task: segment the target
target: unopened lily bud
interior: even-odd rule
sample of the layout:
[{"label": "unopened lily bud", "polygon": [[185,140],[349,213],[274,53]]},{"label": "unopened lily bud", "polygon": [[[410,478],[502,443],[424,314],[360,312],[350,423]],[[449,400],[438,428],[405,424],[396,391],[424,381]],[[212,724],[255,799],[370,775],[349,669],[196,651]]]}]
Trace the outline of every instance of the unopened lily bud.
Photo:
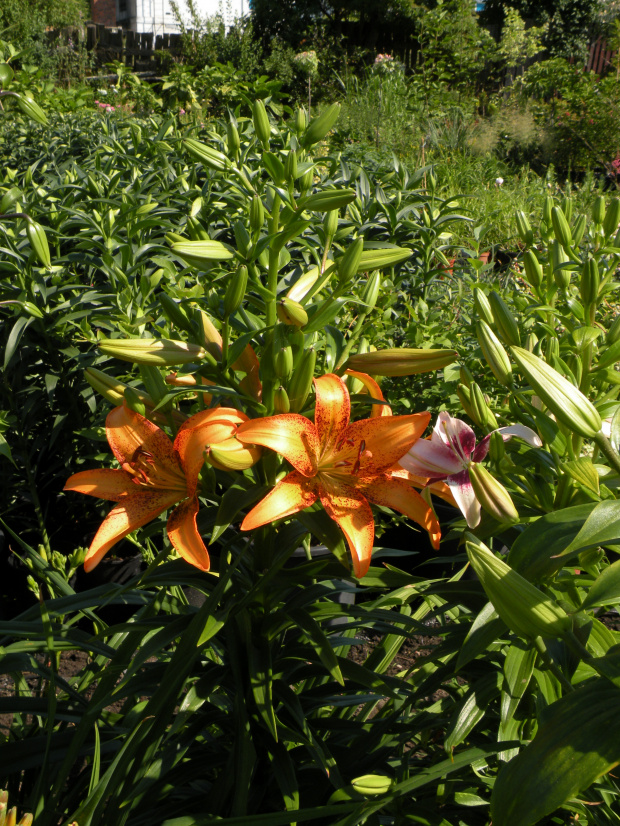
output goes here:
[{"label": "unopened lily bud", "polygon": [[22,113],[43,125],[48,125],[47,117],[41,108],[35,101],[29,93],[13,93],[13,96],[17,97],[17,103]]},{"label": "unopened lily bud", "polygon": [[290,412],[290,401],[287,392],[284,387],[280,386],[274,391],[274,410],[276,414],[285,414]]},{"label": "unopened lily bud", "polygon": [[491,306],[487,297],[481,288],[476,286],[473,289],[474,306],[480,319],[490,325],[494,324],[494,320]]},{"label": "unopened lily bud", "polygon": [[380,291],[382,278],[380,273],[377,269],[369,277],[362,293],[361,297],[364,304],[366,304],[368,311],[372,310],[376,305]]},{"label": "unopened lily bud", "polygon": [[572,198],[567,196],[563,196],[561,203],[561,208],[568,222],[572,221],[573,213],[573,209],[574,203]]},{"label": "unopened lily bud", "polygon": [[263,101],[257,99],[252,106],[252,116],[256,135],[265,150],[269,149],[271,130],[269,119]]},{"label": "unopened lily bud", "polygon": [[573,233],[573,242],[575,246],[579,246],[584,236],[587,223],[587,216],[582,213],[577,218],[574,225],[572,235]]},{"label": "unopened lily bud", "polygon": [[607,208],[606,214],[603,223],[603,230],[606,238],[608,238],[617,231],[620,220],[620,199],[614,198],[610,203]]},{"label": "unopened lily bud", "polygon": [[528,219],[524,212],[519,210],[515,214],[516,223],[518,232],[521,239],[525,245],[527,247],[531,246],[534,240],[534,234]]},{"label": "unopened lily bud", "polygon": [[246,292],[248,276],[248,270],[245,265],[241,265],[229,280],[224,298],[224,316],[228,317],[236,312],[242,304]]},{"label": "unopened lily bud", "polygon": [[471,391],[469,387],[464,384],[459,384],[457,387],[456,392],[463,410],[470,419],[474,422],[476,422],[476,415],[473,408],[471,398]]},{"label": "unopened lily bud", "polygon": [[549,229],[552,225],[552,210],[554,206],[554,202],[552,196],[546,196],[543,207],[543,220]]},{"label": "unopened lily bud", "polygon": [[258,232],[262,227],[264,223],[264,216],[265,216],[263,204],[261,199],[256,193],[252,199],[250,206],[250,227],[254,233]]},{"label": "unopened lily bud", "polygon": [[570,382],[542,360],[526,350],[518,347],[512,347],[511,352],[519,368],[537,394],[559,421],[563,423],[574,432],[587,438],[593,438],[601,430],[602,421],[598,412],[588,399]]},{"label": "unopened lily bud", "polygon": [[512,367],[508,356],[502,345],[497,337],[488,325],[483,321],[479,321],[476,328],[478,341],[482,350],[484,358],[497,380],[505,386],[510,387],[512,384]]},{"label": "unopened lily bud", "polygon": [[459,376],[460,382],[469,387],[470,387],[474,379],[473,375],[469,369],[466,365],[460,365]]},{"label": "unopened lily bud", "polygon": [[165,234],[166,240],[171,246],[176,243],[183,243],[187,241],[187,237],[181,235],[177,233],[169,232]]},{"label": "unopened lily bud", "polygon": [[262,452],[261,447],[250,445],[245,445],[241,443],[234,437],[223,442],[208,446],[205,452],[205,461],[214,467],[221,470],[226,470],[241,471],[253,466],[260,459]]},{"label": "unopened lily bud", "polygon": [[26,232],[32,248],[40,264],[48,270],[51,269],[51,260],[49,246],[45,232],[42,226],[38,223],[29,219],[26,223]]},{"label": "unopened lily bud", "polygon": [[467,541],[466,548],[469,559],[486,593],[500,617],[513,632],[530,639],[540,637],[562,637],[571,630],[572,623],[570,618],[556,602],[548,597],[483,545]]},{"label": "unopened lily bud", "polygon": [[553,207],[551,212],[553,229],[556,239],[567,252],[572,247],[572,235],[567,218],[563,210],[559,207]]},{"label": "unopened lily bud", "polygon": [[311,194],[297,204],[299,208],[305,210],[321,212],[327,212],[339,209],[351,203],[356,197],[356,191],[350,188],[337,188],[333,187]]},{"label": "unopened lily bud", "polygon": [[366,272],[378,269],[395,266],[405,261],[413,255],[412,250],[399,247],[394,247],[390,248],[386,248],[363,250],[358,268],[358,272]]},{"label": "unopened lily bud", "polygon": [[301,193],[305,193],[312,185],[314,177],[314,168],[310,166],[299,179],[299,187]]},{"label": "unopened lily bud", "polygon": [[538,289],[542,282],[543,274],[543,270],[536,255],[532,250],[529,250],[524,253],[523,260],[524,269],[527,281],[534,289]]},{"label": "unopened lily bud", "polygon": [[294,129],[298,136],[303,133],[307,126],[307,118],[306,113],[304,108],[301,107],[296,110],[295,114]]},{"label": "unopened lily bud", "polygon": [[611,345],[617,342],[620,338],[620,313],[614,319],[607,333],[606,337],[606,341],[607,345]]},{"label": "unopened lily bud", "polygon": [[14,205],[18,202],[22,195],[21,191],[16,187],[12,187],[6,192],[5,192],[0,200],[0,214],[4,214],[10,212]]},{"label": "unopened lily bud", "polygon": [[238,155],[240,148],[240,140],[237,128],[233,121],[229,120],[227,124],[227,143],[229,152],[234,158]]},{"label": "unopened lily bud", "polygon": [[231,161],[225,154],[194,139],[186,139],[182,142],[190,155],[207,167],[219,171],[225,171],[231,167]]},{"label": "unopened lily bud", "polygon": [[302,145],[307,148],[320,141],[329,133],[334,126],[339,116],[341,105],[335,102],[318,116],[312,119],[305,131],[301,139]]},{"label": "unopened lily bud", "polygon": [[504,457],[505,453],[505,444],[501,432],[496,431],[491,434],[489,442],[489,457],[492,462],[498,465]]},{"label": "unopened lily bud", "polygon": [[526,337],[525,343],[525,347],[529,352],[533,352],[535,347],[538,342],[538,338],[534,333],[530,332]]},{"label": "unopened lily bud", "polygon": [[137,339],[103,339],[98,342],[99,349],[104,353],[124,361],[141,364],[149,364],[163,366],[171,366],[195,361],[204,358],[207,352],[201,347],[194,344],[176,340],[136,338]]},{"label": "unopened lily bud", "polygon": [[325,213],[323,224],[326,240],[326,245],[330,245],[338,229],[339,209],[334,209]]},{"label": "unopened lily bud", "polygon": [[[93,367],[88,367],[84,373],[86,379],[93,389],[109,402],[116,406],[122,405],[126,389],[130,386]],[[132,388],[139,397],[140,401],[147,407],[154,407],[154,400],[147,394]]]},{"label": "unopened lily bud", "polygon": [[293,368],[293,357],[292,348],[288,345],[277,348],[273,352],[273,358],[272,360],[274,372],[277,377],[281,379],[288,379],[292,372]]},{"label": "unopened lily bud", "polygon": [[606,208],[605,197],[600,194],[595,200],[592,209],[592,218],[594,222],[599,225],[602,225],[604,221],[606,212]]},{"label": "unopened lily bud", "polygon": [[488,406],[481,389],[476,382],[472,382],[470,388],[471,407],[474,414],[474,421],[481,427],[487,430],[492,430],[497,428],[497,421],[495,416]]},{"label": "unopened lily bud", "polygon": [[210,240],[194,240],[177,243],[173,243],[171,248],[172,252],[190,266],[202,269],[206,266],[214,262],[228,260],[234,257],[234,252],[226,247],[221,242]]},{"label": "unopened lily bud", "polygon": [[349,247],[343,256],[338,260],[337,264],[339,279],[339,285],[343,286],[349,283],[357,273],[363,249],[364,239],[361,237],[355,240]]},{"label": "unopened lily bud", "polygon": [[293,182],[297,177],[297,168],[298,162],[297,153],[291,149],[288,154],[286,159],[285,166],[285,177],[289,182]]},{"label": "unopened lily bud", "polygon": [[565,257],[560,244],[556,239],[551,246],[551,258],[553,269],[553,277],[557,287],[561,290],[565,292],[568,288],[570,284],[570,271],[561,268],[560,265],[565,262]]},{"label": "unopened lily bud", "polygon": [[222,338],[220,333],[213,323],[209,316],[203,310],[198,310],[197,319],[201,333],[202,344],[206,351],[218,362],[222,356]]},{"label": "unopened lily bud", "polygon": [[306,311],[303,306],[287,297],[284,297],[278,300],[276,311],[279,320],[283,323],[290,326],[303,327],[308,323],[308,316]]},{"label": "unopened lily bud", "polygon": [[508,345],[520,346],[520,336],[517,324],[507,305],[496,291],[490,291],[489,300],[496,328],[501,336]]},{"label": "unopened lily bud", "polygon": [[299,363],[292,376],[288,385],[288,394],[291,412],[298,412],[302,410],[305,404],[312,387],[317,355],[314,349],[310,348],[304,352]]},{"label": "unopened lily bud", "polygon": [[124,393],[124,404],[136,413],[143,417],[146,417],[146,406],[137,392],[131,386],[127,386]]},{"label": "unopened lily bud", "polygon": [[394,783],[394,780],[388,776],[373,774],[361,776],[352,780],[351,784],[356,792],[365,796],[373,796],[385,794],[390,790]]},{"label": "unopened lily bud", "polygon": [[208,231],[198,219],[197,217],[190,215],[187,220],[187,230],[191,240],[191,242],[205,242],[210,243],[211,240]]},{"label": "unopened lily bud", "polygon": [[389,348],[366,353],[353,355],[349,358],[346,365],[347,369],[382,376],[400,376],[411,375],[438,370],[454,362],[459,355],[455,350],[400,348]]},{"label": "unopened lily bud", "polygon": [[[32,826],[33,820],[33,814],[29,813],[25,813],[17,824],[17,826]],[[7,820],[7,826],[11,826],[11,825]]]},{"label": "unopened lily bud", "polygon": [[518,521],[519,516],[508,492],[502,484],[492,476],[484,466],[478,463],[472,463],[469,468],[469,475],[475,496],[484,510],[496,520],[503,523],[510,523]]},{"label": "unopened lily bud", "polygon": [[194,332],[190,321],[181,308],[166,292],[159,292],[159,301],[163,311],[171,324],[190,333]]},{"label": "unopened lily bud", "polygon": [[580,289],[580,295],[584,305],[589,305],[597,302],[600,283],[598,264],[595,259],[589,259],[584,262],[582,266]]}]

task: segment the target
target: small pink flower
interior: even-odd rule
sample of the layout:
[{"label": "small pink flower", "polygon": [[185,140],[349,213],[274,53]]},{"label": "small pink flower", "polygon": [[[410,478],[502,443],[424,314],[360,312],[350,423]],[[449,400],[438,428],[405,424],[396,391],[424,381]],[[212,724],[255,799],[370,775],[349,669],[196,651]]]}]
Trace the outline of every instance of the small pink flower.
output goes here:
[{"label": "small pink flower", "polygon": [[[419,439],[398,463],[403,468],[416,476],[428,479],[431,483],[435,481],[446,481],[457,505],[465,517],[469,527],[474,528],[479,524],[481,516],[481,507],[475,496],[469,475],[469,469],[472,464],[483,461],[488,453],[491,434],[487,435],[477,446],[474,431],[463,421],[452,417],[446,412],[440,412],[430,439]],[[533,430],[523,425],[513,425],[500,428],[496,431],[501,434],[504,442],[515,436],[535,447],[540,447],[542,442]]]},{"label": "small pink flower", "polygon": [[181,108],[179,111],[179,115],[184,115],[186,114],[186,110],[185,110]]}]

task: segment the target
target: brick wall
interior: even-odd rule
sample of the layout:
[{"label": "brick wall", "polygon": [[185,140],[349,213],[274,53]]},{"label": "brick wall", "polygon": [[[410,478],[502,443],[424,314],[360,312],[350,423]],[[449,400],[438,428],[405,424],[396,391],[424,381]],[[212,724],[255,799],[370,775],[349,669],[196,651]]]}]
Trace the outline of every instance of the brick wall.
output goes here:
[{"label": "brick wall", "polygon": [[110,27],[114,27],[117,25],[116,14],[116,0],[91,0],[91,10],[93,22],[101,24]]}]

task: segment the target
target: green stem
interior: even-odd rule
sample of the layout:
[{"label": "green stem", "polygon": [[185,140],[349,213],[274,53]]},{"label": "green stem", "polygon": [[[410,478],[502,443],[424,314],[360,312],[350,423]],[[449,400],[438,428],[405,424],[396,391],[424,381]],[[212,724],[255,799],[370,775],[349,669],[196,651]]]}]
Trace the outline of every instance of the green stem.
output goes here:
[{"label": "green stem", "polygon": [[[279,257],[279,250],[273,247],[271,248],[269,256],[269,264],[267,288],[274,297],[267,301],[266,310],[266,326],[270,327],[275,325],[277,319],[276,308],[276,297]],[[281,196],[276,192],[274,196],[269,231],[270,236],[274,236],[278,233],[279,225],[281,202]]]},{"label": "green stem", "polygon": [[341,354],[334,368],[334,372],[339,375],[341,373],[353,347],[360,335],[365,321],[369,311],[366,311],[358,316],[357,320],[348,341]]},{"label": "green stem", "polygon": [[616,451],[613,448],[610,442],[604,434],[600,430],[594,438],[594,441],[616,472],[620,474],[620,457]]},{"label": "green stem", "polygon": [[574,691],[574,688],[564,674],[552,660],[541,637],[536,637],[533,642],[545,665],[558,680],[563,687],[568,691]]}]

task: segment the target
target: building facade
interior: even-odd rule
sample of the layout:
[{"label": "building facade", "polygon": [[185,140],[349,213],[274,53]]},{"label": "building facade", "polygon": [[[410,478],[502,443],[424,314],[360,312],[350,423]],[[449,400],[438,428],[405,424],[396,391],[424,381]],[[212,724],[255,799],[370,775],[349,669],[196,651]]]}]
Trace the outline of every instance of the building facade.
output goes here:
[{"label": "building facade", "polygon": [[[156,36],[168,33],[177,33],[179,28],[169,0],[91,0],[92,21],[108,26],[119,26],[139,32],[152,33]],[[249,0],[194,0],[195,10],[201,18],[219,16],[223,19],[226,26],[232,25],[235,20],[249,14]],[[178,4],[182,17],[189,22],[189,17],[184,0],[179,0]]]}]

